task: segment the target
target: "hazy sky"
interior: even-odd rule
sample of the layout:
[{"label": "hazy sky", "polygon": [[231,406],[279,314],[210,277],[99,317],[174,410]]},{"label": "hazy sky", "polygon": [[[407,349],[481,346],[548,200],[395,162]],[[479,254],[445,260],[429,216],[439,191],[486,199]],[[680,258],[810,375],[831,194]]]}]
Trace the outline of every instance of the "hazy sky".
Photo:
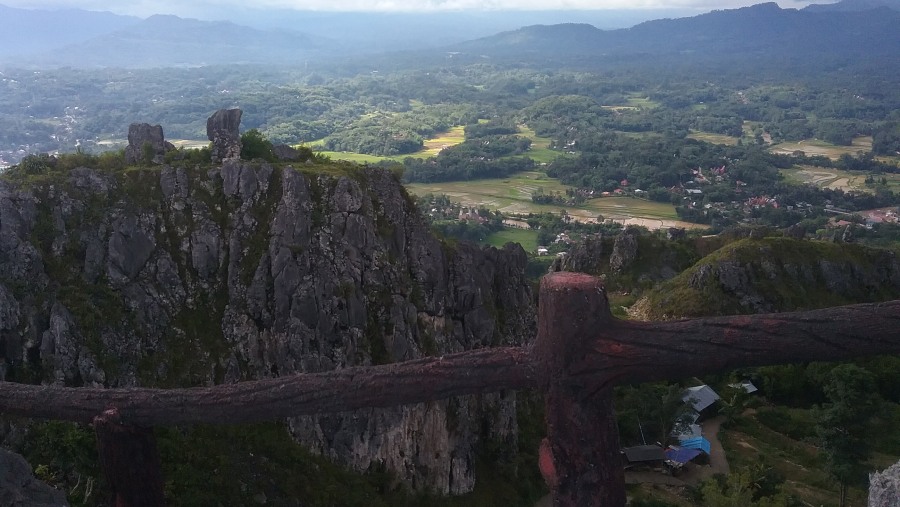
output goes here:
[{"label": "hazy sky", "polygon": [[[250,2],[246,0],[124,0],[0,0],[0,4],[15,7],[39,9],[74,7],[92,10],[102,10],[145,17],[154,14],[172,14],[195,17],[209,18],[211,12],[241,8],[285,8],[303,10],[342,11],[410,11],[414,12],[448,10],[500,10],[504,9],[529,10],[608,9],[636,9],[693,8],[704,10],[732,8],[760,3],[765,0],[257,0]],[[779,0],[779,4],[784,8],[802,7],[810,3],[829,3],[834,0],[807,1]]]}]

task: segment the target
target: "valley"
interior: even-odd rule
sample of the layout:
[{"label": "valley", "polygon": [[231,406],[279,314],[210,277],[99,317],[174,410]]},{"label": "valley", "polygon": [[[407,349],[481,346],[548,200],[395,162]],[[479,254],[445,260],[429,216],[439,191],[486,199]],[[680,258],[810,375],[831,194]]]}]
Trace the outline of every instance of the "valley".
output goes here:
[{"label": "valley", "polygon": [[[73,388],[206,387],[302,374],[327,375],[412,361],[433,361],[465,351],[530,348],[537,334],[540,279],[551,270],[596,275],[615,318],[664,322],[674,319],[789,312],[898,299],[900,290],[900,7],[844,0],[836,5],[793,9],[771,4],[697,12],[620,27],[585,24],[607,18],[606,11],[351,13],[246,10],[247,24],[159,15],[143,18],[77,11],[68,14],[79,24],[55,47],[21,35],[60,30],[57,15],[0,6],[0,14],[21,24],[0,35],[0,379],[0,382]],[[172,505],[264,505],[443,507],[531,506],[549,494],[545,439],[552,416],[541,389],[474,394],[407,405],[285,418],[244,426],[156,427],[167,497]],[[627,449],[654,443],[683,447],[688,388],[706,384],[722,396],[699,420],[715,431],[729,464],[630,463],[629,507],[857,507],[866,501],[869,474],[900,460],[900,358],[887,355],[844,362],[806,362],[667,377],[659,382],[603,384],[617,417],[609,439]],[[23,421],[0,416],[0,444],[25,456],[35,474],[78,506],[95,507],[108,495],[91,427],[81,423]],[[711,371],[719,359],[675,350],[692,339],[676,334],[652,353],[672,349],[686,369]],[[723,354],[752,348],[752,340],[719,345]],[[752,381],[759,391],[746,394],[733,386]],[[850,350],[839,338],[820,347]],[[279,20],[279,30],[249,20]],[[743,339],[738,325],[728,339]]]}]

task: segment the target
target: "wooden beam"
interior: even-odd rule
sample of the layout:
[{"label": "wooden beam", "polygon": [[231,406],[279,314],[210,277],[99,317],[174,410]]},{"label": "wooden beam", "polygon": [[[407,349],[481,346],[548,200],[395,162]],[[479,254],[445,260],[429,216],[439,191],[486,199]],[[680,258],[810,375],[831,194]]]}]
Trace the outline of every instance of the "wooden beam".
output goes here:
[{"label": "wooden beam", "polygon": [[881,303],[861,304],[808,311],[707,318],[662,322],[617,321],[605,331],[596,333],[578,365],[573,366],[574,375],[596,375],[611,384],[617,384],[669,380],[732,370],[737,368],[811,361],[837,361],[880,354],[900,353],[900,300]]},{"label": "wooden beam", "polygon": [[387,407],[509,389],[539,388],[542,380],[529,348],[511,347],[478,350],[374,367],[358,367],[313,374],[303,374],[201,388],[173,389],[128,388],[124,389],[72,388],[0,382],[0,413],[5,415],[89,423],[98,415],[111,408],[117,409],[121,422],[145,427],[199,423],[214,424],[233,424],[267,421],[302,415],[339,412],[371,407]]}]

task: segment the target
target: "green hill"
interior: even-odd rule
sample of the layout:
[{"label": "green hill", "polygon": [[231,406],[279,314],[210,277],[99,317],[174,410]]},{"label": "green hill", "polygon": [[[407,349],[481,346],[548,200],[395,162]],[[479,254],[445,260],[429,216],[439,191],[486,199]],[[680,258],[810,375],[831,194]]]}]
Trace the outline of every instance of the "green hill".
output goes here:
[{"label": "green hill", "polygon": [[674,278],[665,282],[641,299],[632,309],[640,318],[655,319],[800,310],[900,298],[900,264],[895,251],[871,248],[858,245],[796,240],[785,238],[769,237],[761,239],[743,239],[729,244],[707,256]]}]

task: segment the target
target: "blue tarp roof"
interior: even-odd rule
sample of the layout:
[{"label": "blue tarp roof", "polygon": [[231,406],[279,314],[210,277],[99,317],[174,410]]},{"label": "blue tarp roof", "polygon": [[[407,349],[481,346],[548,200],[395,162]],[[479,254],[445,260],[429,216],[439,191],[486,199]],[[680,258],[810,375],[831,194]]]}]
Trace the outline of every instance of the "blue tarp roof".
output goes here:
[{"label": "blue tarp roof", "polygon": [[702,437],[680,441],[680,445],[685,448],[702,450],[708,454],[711,452],[711,446],[709,441]]},{"label": "blue tarp roof", "polygon": [[667,449],[665,452],[666,459],[670,460],[674,462],[683,464],[689,462],[701,454],[701,451],[697,449],[682,448],[676,449]]}]

